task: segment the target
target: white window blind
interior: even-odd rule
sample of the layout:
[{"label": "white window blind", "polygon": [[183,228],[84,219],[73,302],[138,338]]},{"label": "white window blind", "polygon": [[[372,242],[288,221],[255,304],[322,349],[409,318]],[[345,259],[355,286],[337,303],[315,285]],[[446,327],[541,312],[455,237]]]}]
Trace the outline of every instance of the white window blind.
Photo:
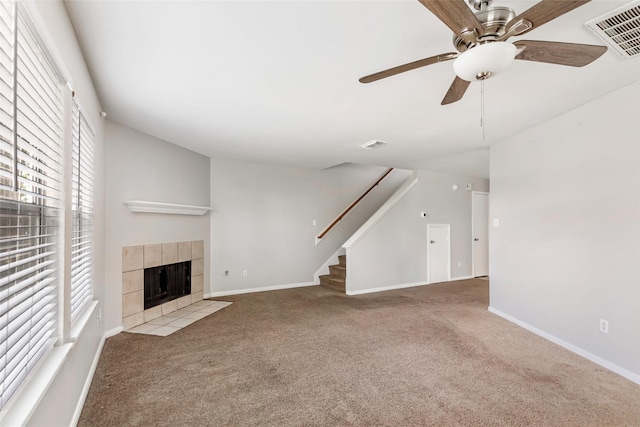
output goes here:
[{"label": "white window blind", "polygon": [[14,123],[13,119],[14,113],[14,46],[15,42],[14,25],[14,14],[13,5],[8,2],[0,2],[0,197],[7,198],[14,196],[14,164],[13,133]]},{"label": "white window blind", "polygon": [[0,201],[0,408],[4,407],[33,369],[53,345],[57,337],[60,213],[62,190],[61,180],[64,122],[64,85],[56,68],[48,58],[46,50],[28,21],[14,2],[3,1],[0,11],[2,61],[0,90],[3,98],[0,128],[2,133],[0,157],[2,175]]},{"label": "white window blind", "polygon": [[94,258],[93,254],[94,208],[94,148],[93,139],[94,133],[85,118],[78,104],[74,99],[73,106],[72,154],[73,158],[72,169],[72,194],[71,198],[72,210],[72,243],[71,266],[71,321],[74,322],[93,297],[93,272]]}]

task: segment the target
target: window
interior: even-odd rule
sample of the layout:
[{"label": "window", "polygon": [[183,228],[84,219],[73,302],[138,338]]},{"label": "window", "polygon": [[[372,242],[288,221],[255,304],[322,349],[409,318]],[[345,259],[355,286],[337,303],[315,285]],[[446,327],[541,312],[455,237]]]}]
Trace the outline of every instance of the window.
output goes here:
[{"label": "window", "polygon": [[14,43],[15,45],[13,7],[10,3],[0,2],[0,9],[0,198],[12,198],[14,194],[14,160],[13,146],[14,86]]},{"label": "window", "polygon": [[[76,103],[71,116],[65,116],[65,106],[70,98],[70,91],[22,6],[18,2],[4,1],[0,3],[0,410],[4,408],[30,374],[64,334],[62,317],[74,321],[92,299],[93,267],[93,132]],[[72,191],[64,191],[65,142],[73,148],[72,177]],[[72,224],[70,230],[64,231],[63,208],[66,202],[63,195],[73,192],[70,197]],[[65,288],[62,271],[65,259],[71,259],[70,285]],[[71,258],[65,258],[64,242],[71,238]],[[73,135],[65,136],[65,121],[72,121]],[[59,302],[61,295],[71,308],[66,312]],[[64,288],[72,290],[66,295]]]},{"label": "window", "polygon": [[93,138],[94,134],[80,109],[78,104],[74,99],[73,106],[72,147],[72,192],[71,197],[72,219],[71,285],[71,322],[77,321],[78,316],[92,299],[93,295],[93,254],[94,198],[94,153]]}]

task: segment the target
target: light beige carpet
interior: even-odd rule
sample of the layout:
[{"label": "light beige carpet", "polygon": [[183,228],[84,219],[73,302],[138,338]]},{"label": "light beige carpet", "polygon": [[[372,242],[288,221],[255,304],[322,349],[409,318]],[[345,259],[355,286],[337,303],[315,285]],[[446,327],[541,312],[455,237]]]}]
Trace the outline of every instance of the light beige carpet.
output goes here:
[{"label": "light beige carpet", "polygon": [[226,297],[232,305],[167,337],[122,333],[106,341],[79,424],[83,426],[456,426],[640,426],[640,386],[623,378],[488,312],[488,282],[478,279],[351,297],[320,286]]}]

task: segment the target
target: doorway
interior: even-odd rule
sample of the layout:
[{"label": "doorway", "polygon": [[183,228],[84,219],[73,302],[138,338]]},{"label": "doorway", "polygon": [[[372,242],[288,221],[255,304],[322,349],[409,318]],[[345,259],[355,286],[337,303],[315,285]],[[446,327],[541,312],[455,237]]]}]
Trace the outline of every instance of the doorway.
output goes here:
[{"label": "doorway", "polygon": [[473,239],[472,246],[472,273],[473,277],[479,277],[488,276],[489,272],[489,193],[483,192],[474,192],[472,194],[472,235]]},{"label": "doorway", "polygon": [[440,282],[450,281],[450,224],[428,224],[427,234],[428,244],[428,276],[427,280],[429,284]]}]

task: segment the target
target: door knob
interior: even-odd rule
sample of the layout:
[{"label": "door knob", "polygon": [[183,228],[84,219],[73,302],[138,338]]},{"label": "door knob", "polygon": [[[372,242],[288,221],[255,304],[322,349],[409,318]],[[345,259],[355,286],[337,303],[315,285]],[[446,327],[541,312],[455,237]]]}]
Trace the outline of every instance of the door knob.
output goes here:
[{"label": "door knob", "polygon": [[432,244],[436,242],[434,240],[430,240],[431,245]]},{"label": "door knob", "polygon": [[479,241],[479,238],[474,238],[474,241]]}]

